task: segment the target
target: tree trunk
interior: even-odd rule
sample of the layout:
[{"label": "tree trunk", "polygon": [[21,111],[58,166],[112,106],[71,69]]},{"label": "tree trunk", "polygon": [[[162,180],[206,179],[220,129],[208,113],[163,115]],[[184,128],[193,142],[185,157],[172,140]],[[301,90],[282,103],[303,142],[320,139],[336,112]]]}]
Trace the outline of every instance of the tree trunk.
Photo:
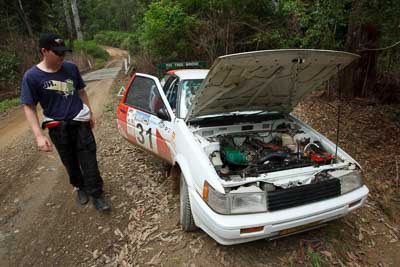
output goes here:
[{"label": "tree trunk", "polygon": [[22,19],[23,19],[25,25],[29,36],[33,38],[34,37],[31,24],[30,23],[29,19],[26,14],[23,8],[22,1],[20,0],[18,0],[19,7]]},{"label": "tree trunk", "polygon": [[74,21],[77,38],[79,40],[83,40],[83,36],[81,30],[80,20],[78,11],[78,7],[76,1],[77,0],[71,0],[71,4]]},{"label": "tree trunk", "polygon": [[373,48],[377,47],[379,40],[379,36],[377,26],[372,24],[361,24],[359,17],[363,16],[360,5],[360,1],[354,0],[349,22],[349,26],[346,38],[345,46],[345,50],[354,53],[359,54],[361,58],[346,68],[343,75],[348,79],[343,79],[340,85],[344,93],[354,97],[369,97],[369,89],[373,87],[376,81],[376,72],[377,52],[373,51],[363,50],[363,48]]},{"label": "tree trunk", "polygon": [[73,38],[73,30],[71,20],[69,9],[68,0],[63,0],[63,5],[65,17],[66,24],[69,38],[71,41]]}]

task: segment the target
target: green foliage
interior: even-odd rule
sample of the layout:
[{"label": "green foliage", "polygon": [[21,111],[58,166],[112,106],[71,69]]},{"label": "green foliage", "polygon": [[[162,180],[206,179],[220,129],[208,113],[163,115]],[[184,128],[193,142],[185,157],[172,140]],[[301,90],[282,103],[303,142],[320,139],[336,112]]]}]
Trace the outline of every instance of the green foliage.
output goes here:
[{"label": "green foliage", "polygon": [[145,14],[143,21],[143,24],[139,32],[139,41],[145,51],[157,59],[168,60],[174,60],[183,58],[191,52],[192,47],[189,40],[189,33],[194,25],[194,18],[186,14],[180,4],[169,0],[163,0],[159,2],[153,2]]},{"label": "green foliage", "polygon": [[[77,43],[74,50],[84,50],[96,58],[96,62],[106,62],[108,54],[96,46],[95,42],[127,49],[132,55],[141,54],[149,66],[155,62],[174,60],[206,60],[210,63],[219,56],[232,53],[266,49],[293,48],[316,48],[353,51],[357,53],[362,47],[373,48],[389,46],[399,41],[400,31],[400,1],[396,0],[277,0],[243,0],[239,1],[225,0],[86,0],[77,1],[83,34],[86,40],[94,39],[94,43]],[[0,46],[5,47],[16,47],[12,43],[25,38],[29,31],[32,39],[38,36],[42,32],[56,32],[67,38],[65,12],[71,13],[70,5],[65,11],[61,0],[24,0],[0,4]],[[364,75],[375,79],[374,71],[394,74],[400,70],[400,45],[395,48],[377,51],[369,69],[373,75]],[[13,79],[22,75],[15,72],[27,66],[27,58],[16,51],[16,55],[21,58],[22,65],[8,57],[0,56],[0,80]],[[367,70],[360,70],[358,75],[363,75]],[[372,88],[375,81],[368,81]],[[23,10],[19,7],[21,2]]]},{"label": "green foliage", "polygon": [[121,48],[128,50],[130,54],[135,55],[133,54],[137,54],[140,49],[139,37],[138,34],[134,33],[126,39],[125,39],[121,45]]},{"label": "green foliage", "polygon": [[84,1],[79,1],[80,14],[83,30],[88,38],[92,38],[96,34],[101,31],[113,31],[132,32],[136,31],[141,24],[141,21],[149,1],[145,0],[86,0]]},{"label": "green foliage", "polygon": [[102,48],[93,40],[87,41],[82,41],[76,40],[73,42],[74,50],[77,51],[82,51],[92,56],[97,60],[101,60],[105,61],[109,59],[109,54]]},{"label": "green foliage", "polygon": [[[343,48],[344,40],[344,34],[347,30],[349,15],[352,0],[339,0],[335,1],[327,0],[317,0],[313,1],[299,0],[284,0],[280,2],[280,12],[287,18],[286,22],[289,40],[285,43],[282,39],[281,46],[292,46],[304,48],[312,48],[339,49]],[[278,30],[282,32],[282,27]]]},{"label": "green foliage", "polygon": [[94,40],[98,43],[103,45],[107,45],[115,47],[119,47],[122,48],[123,46],[127,47],[127,43],[129,38],[133,36],[133,35],[134,34],[125,32],[109,31],[103,31],[94,35]]},{"label": "green foliage", "polygon": [[321,267],[321,260],[320,255],[316,252],[310,247],[309,247],[307,251],[307,253],[309,257],[311,262],[311,266],[314,267]]},{"label": "green foliage", "polygon": [[7,52],[0,52],[0,81],[12,81],[18,79],[18,72],[20,65],[20,61],[17,56],[13,53]]},{"label": "green foliage", "polygon": [[[398,15],[400,12],[400,1],[394,0],[382,0],[370,1],[364,0],[359,2],[359,15],[354,18],[359,25],[363,25],[371,28],[371,26],[377,29],[379,33],[379,47],[386,47],[400,41],[400,16]],[[395,47],[395,48],[382,51],[378,59],[378,68],[383,71],[396,72],[400,71],[400,46]],[[370,47],[369,43],[363,43],[362,46],[366,47]]]},{"label": "green foliage", "polygon": [[400,19],[398,15],[400,11],[400,2],[396,0],[377,0],[373,1],[367,0],[360,0],[358,4],[359,10],[358,8],[359,16],[352,18],[360,24],[369,24],[378,26],[381,32],[382,36],[382,40],[392,42],[398,39],[400,31],[399,27]]},{"label": "green foliage", "polygon": [[7,99],[3,101],[0,101],[0,112],[8,109],[11,107],[19,105],[20,101],[19,98],[15,98],[11,99]]},{"label": "green foliage", "polygon": [[[50,23],[48,23],[52,20],[51,3],[55,0],[32,0],[28,1],[20,1],[27,19],[27,22],[34,33],[44,31]],[[18,33],[27,34],[28,32],[27,24],[24,22],[22,12],[19,5],[19,1],[0,1],[0,32],[8,31],[14,33]]]}]

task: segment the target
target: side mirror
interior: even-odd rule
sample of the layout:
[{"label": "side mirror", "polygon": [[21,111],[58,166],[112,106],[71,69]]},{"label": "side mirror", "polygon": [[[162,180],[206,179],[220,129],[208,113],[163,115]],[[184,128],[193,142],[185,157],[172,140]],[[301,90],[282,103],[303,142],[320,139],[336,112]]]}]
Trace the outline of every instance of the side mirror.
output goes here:
[{"label": "side mirror", "polygon": [[160,119],[170,121],[170,117],[165,107],[161,107],[161,108],[157,110],[156,114]]}]

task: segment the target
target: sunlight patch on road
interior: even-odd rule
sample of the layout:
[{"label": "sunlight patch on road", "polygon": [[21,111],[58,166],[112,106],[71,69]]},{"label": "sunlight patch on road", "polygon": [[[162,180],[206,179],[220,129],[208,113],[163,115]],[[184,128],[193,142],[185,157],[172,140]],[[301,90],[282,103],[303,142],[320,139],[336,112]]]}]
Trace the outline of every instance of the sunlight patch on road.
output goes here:
[{"label": "sunlight patch on road", "polygon": [[122,64],[120,67],[106,68],[91,72],[84,75],[83,76],[83,80],[86,82],[94,81],[96,80],[113,79],[117,76],[122,67]]}]

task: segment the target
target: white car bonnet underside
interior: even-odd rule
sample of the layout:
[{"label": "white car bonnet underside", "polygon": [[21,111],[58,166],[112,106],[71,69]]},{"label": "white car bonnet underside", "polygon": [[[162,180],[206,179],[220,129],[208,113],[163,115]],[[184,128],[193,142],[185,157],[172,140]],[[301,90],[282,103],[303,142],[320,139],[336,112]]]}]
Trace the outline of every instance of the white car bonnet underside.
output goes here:
[{"label": "white car bonnet underside", "polygon": [[288,113],[308,94],[314,90],[320,88],[322,83],[360,56],[345,52],[321,50],[289,49],[287,50],[271,50],[234,54],[220,57],[216,60],[201,87],[194,98],[190,109],[187,118],[237,111],[275,111]]}]

